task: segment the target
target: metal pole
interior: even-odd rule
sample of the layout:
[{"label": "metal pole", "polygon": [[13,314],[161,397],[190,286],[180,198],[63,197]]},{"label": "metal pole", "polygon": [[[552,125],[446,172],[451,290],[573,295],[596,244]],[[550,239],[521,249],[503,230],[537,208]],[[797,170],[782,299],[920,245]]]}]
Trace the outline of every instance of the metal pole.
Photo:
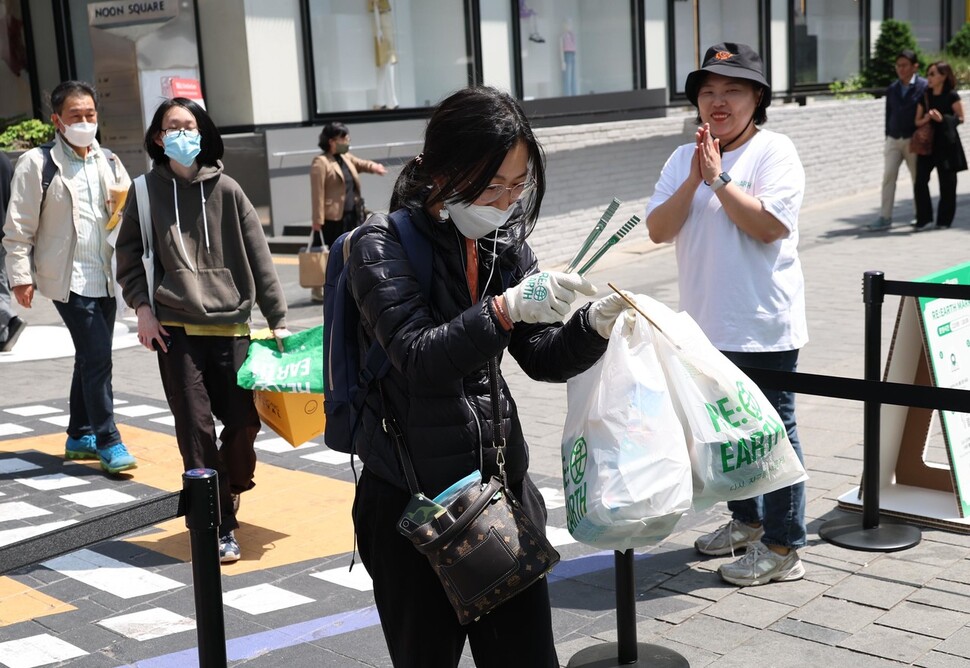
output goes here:
[{"label": "metal pole", "polygon": [[617,658],[620,665],[634,664],[638,663],[635,599],[634,553],[631,548],[623,552],[615,551],[615,571],[617,631]]},{"label": "metal pole", "polygon": [[183,474],[183,495],[185,522],[190,534],[199,659],[200,668],[225,668],[227,664],[222,596],[221,568],[219,557],[218,529],[221,519],[218,477],[217,472],[211,469],[192,469]]},{"label": "metal pole", "polygon": [[[864,431],[863,492],[863,529],[870,529],[879,526],[880,501],[879,495],[880,475],[880,422],[881,402],[871,399],[864,402]],[[884,297],[884,273],[879,271],[868,271],[864,273],[863,292],[865,307],[864,356],[864,377],[866,381],[881,381],[881,316]]]}]

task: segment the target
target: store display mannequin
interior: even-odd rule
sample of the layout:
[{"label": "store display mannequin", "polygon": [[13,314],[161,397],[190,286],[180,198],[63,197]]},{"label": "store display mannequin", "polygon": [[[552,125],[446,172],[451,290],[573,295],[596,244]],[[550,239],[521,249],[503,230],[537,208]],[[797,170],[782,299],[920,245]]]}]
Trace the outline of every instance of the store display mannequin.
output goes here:
[{"label": "store display mannequin", "polygon": [[562,84],[562,96],[572,96],[577,94],[576,73],[576,39],[572,29],[572,19],[566,18],[562,25],[562,31],[560,40],[561,52]]},{"label": "store display mannequin", "polygon": [[397,62],[397,58],[394,35],[394,28],[393,17],[390,0],[368,0],[369,10],[374,16],[375,54],[376,65],[378,69],[376,103],[376,108],[397,108],[399,104],[397,99],[394,75],[394,68]]}]

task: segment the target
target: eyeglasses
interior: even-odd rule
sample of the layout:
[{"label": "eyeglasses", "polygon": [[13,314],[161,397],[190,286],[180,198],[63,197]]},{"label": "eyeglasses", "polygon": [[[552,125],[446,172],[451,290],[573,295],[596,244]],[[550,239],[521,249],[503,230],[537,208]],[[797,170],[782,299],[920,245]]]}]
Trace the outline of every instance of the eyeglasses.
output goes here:
[{"label": "eyeglasses", "polygon": [[501,198],[507,190],[510,194],[510,201],[514,202],[531,192],[535,188],[536,184],[534,178],[511,187],[507,187],[497,184],[490,185],[485,188],[480,196],[477,198],[476,203],[485,205],[493,203]]},{"label": "eyeglasses", "polygon": [[168,137],[173,138],[177,137],[182,134],[195,135],[199,134],[198,130],[194,129],[176,129],[171,129],[163,130],[163,134]]}]

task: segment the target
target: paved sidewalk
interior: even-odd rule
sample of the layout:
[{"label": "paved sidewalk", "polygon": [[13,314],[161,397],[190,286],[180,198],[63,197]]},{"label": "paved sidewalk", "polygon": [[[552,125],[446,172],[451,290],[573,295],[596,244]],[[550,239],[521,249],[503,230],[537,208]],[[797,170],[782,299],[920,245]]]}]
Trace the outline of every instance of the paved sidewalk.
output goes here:
[{"label": "paved sidewalk", "polygon": [[[803,581],[743,589],[721,583],[714,571],[725,559],[703,558],[692,549],[694,538],[726,520],[724,504],[708,512],[688,514],[663,544],[636,554],[637,639],[676,650],[695,667],[849,665],[855,668],[908,665],[932,668],[970,665],[970,536],[927,529],[918,547],[890,554],[854,552],[818,540],[817,531],[823,521],[842,516],[835,499],[858,485],[862,469],[862,405],[856,402],[801,396],[798,403],[799,430],[811,478],[808,483],[809,544],[801,553],[807,572]],[[307,497],[286,511],[260,505],[284,502],[298,480],[310,496],[320,487],[345,490],[353,479],[347,466],[329,460],[322,446],[295,450],[264,440],[257,497],[243,499],[242,517],[251,546],[262,536],[264,548],[223,575],[231,666],[389,666],[367,583],[333,585],[330,573],[346,571],[348,548],[316,545],[348,532],[349,516],[325,514],[335,496]],[[97,591],[66,562],[32,566],[0,579],[0,665],[16,668],[45,665],[96,666],[195,666],[195,632],[183,624],[194,617],[189,566],[175,547],[181,519],[171,526],[95,546],[83,554],[88,563],[119,563],[143,569],[142,581],[170,580],[149,594]],[[799,360],[802,372],[862,377],[862,272],[881,269],[889,279],[907,280],[970,260],[970,174],[959,178],[960,199],[954,229],[915,234],[901,224],[884,234],[860,230],[877,216],[878,192],[817,206],[802,212],[800,250],[806,277],[810,338]],[[566,404],[566,387],[529,381],[508,358],[505,366],[532,448],[532,468],[550,504],[549,525],[564,559],[551,578],[555,631],[562,666],[579,650],[616,639],[612,556],[567,541],[561,495],[560,439]],[[15,362],[0,359],[0,493],[0,539],[7,527],[28,525],[35,520],[4,515],[38,505],[51,514],[80,513],[21,491],[22,473],[1,467],[15,458],[40,467],[55,464],[63,427],[11,411],[39,404],[63,412],[72,363],[71,357]],[[144,453],[172,442],[170,429],[145,406],[165,407],[154,359],[139,347],[115,350],[114,393],[132,409],[122,421],[122,433],[137,435]],[[636,239],[626,241],[605,257],[590,277],[606,292],[606,281],[677,306],[676,265],[671,248]],[[298,285],[295,262],[278,265],[291,308],[290,327],[297,330],[320,323],[320,311]],[[160,456],[108,490],[141,499],[166,488],[152,476],[177,467]],[[138,639],[105,619],[167,610],[175,630]],[[30,619],[12,619],[16,592],[27,588],[33,601],[54,600]],[[295,516],[311,531],[314,545],[300,547],[299,558],[284,559]],[[49,302],[40,298],[21,341],[28,341],[36,326],[61,324]],[[76,648],[59,663],[32,655],[38,642]],[[888,297],[884,308],[883,351],[887,351],[898,298]],[[33,431],[20,434],[15,448],[1,427],[5,422]],[[945,461],[937,425],[928,452],[937,461]],[[907,220],[912,201],[899,200],[896,219]],[[86,480],[101,486],[107,479],[86,468]],[[260,607],[241,598],[247,589],[255,590]]]}]

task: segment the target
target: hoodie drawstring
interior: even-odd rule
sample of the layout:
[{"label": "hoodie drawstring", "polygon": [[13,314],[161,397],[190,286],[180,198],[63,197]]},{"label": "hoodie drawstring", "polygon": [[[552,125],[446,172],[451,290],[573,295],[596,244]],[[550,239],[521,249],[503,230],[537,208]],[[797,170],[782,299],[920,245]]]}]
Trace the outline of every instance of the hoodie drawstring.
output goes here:
[{"label": "hoodie drawstring", "polygon": [[[178,203],[177,184],[173,178],[173,190],[175,213],[176,237],[184,259],[191,271],[196,271],[189,257],[185,247],[180,224],[180,219]],[[210,253],[210,244],[206,211],[205,204],[206,200],[204,194],[203,184],[199,182],[202,207],[203,225],[205,239],[206,253]]]}]

